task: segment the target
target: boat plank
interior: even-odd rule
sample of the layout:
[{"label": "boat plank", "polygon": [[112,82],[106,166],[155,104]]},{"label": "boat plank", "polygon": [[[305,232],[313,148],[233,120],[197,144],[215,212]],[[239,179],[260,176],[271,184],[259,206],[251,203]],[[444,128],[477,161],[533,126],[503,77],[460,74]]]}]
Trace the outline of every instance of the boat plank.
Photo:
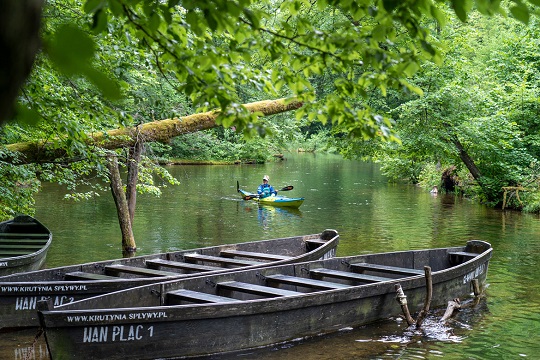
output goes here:
[{"label": "boat plank", "polygon": [[318,269],[311,269],[309,272],[316,275],[326,277],[333,277],[341,279],[348,280],[359,281],[369,283],[388,281],[394,279],[384,277],[374,276],[357,273],[336,270],[324,268],[320,268]]},{"label": "boat plank", "polygon": [[0,249],[0,258],[5,257],[16,256],[30,254],[34,252],[33,250],[24,250],[4,249]]},{"label": "boat plank", "polygon": [[460,256],[473,258],[478,256],[481,254],[475,253],[467,252],[461,251],[463,252],[449,252],[448,254],[452,256]]},{"label": "boat plank", "polygon": [[145,261],[146,265],[150,268],[157,269],[161,266],[162,267],[167,267],[177,269],[194,271],[198,272],[202,272],[219,270],[223,270],[222,267],[197,264],[174,261],[161,259],[150,259]]},{"label": "boat plank", "polygon": [[325,290],[334,289],[341,289],[346,288],[351,286],[348,285],[327,281],[291,276],[283,275],[272,275],[270,276],[266,276],[267,281],[280,283],[299,286],[312,288]]},{"label": "boat plank", "polygon": [[238,301],[237,299],[222,296],[195,291],[184,289],[181,289],[167,292],[167,298],[170,305],[176,304],[175,300],[186,301],[197,303],[218,303]]},{"label": "boat plank", "polygon": [[244,260],[227,258],[223,257],[215,256],[204,255],[196,253],[186,254],[185,253],[184,258],[187,261],[202,261],[218,263],[229,265],[243,266],[258,265],[262,263],[258,261]]},{"label": "boat plank", "polygon": [[222,289],[243,292],[255,295],[274,297],[279,296],[284,296],[299,295],[303,293],[297,292],[293,291],[270,287],[248,283],[241,282],[237,281],[228,281],[224,282],[217,283],[217,288]]},{"label": "boat plank", "polygon": [[6,244],[0,243],[0,249],[19,249],[38,250],[42,248],[43,246],[44,245],[24,244]]},{"label": "boat plank", "polygon": [[391,266],[367,263],[354,263],[356,264],[351,264],[351,268],[355,270],[355,271],[360,270],[370,270],[387,273],[391,274],[404,275],[424,275],[424,270]]},{"label": "boat plank", "polygon": [[86,273],[88,272],[75,271],[77,272],[73,272],[67,273],[65,275],[65,280],[118,280],[118,277],[105,275],[104,274]]},{"label": "boat plank", "polygon": [[49,235],[48,234],[40,233],[35,233],[37,234],[31,233],[3,233],[0,235],[0,239],[10,239],[29,238],[48,239]]},{"label": "boat plank", "polygon": [[289,259],[292,257],[288,256],[280,255],[268,253],[263,253],[246,251],[232,250],[222,250],[219,254],[225,257],[234,257],[236,256],[245,257],[263,260],[269,260],[276,261]]},{"label": "boat plank", "polygon": [[158,270],[125,265],[119,264],[111,265],[105,266],[105,271],[112,274],[127,273],[149,277],[174,276],[180,275],[177,273]]}]

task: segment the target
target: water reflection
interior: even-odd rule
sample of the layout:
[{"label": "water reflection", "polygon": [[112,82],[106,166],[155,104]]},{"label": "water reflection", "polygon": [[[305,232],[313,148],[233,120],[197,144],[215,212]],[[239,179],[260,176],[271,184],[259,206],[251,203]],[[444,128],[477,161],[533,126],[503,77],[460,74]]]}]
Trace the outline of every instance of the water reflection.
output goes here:
[{"label": "water reflection", "polygon": [[[171,173],[181,181],[181,186],[165,188],[161,199],[142,194],[138,199],[134,230],[140,255],[221,244],[315,233],[327,228],[337,229],[340,234],[339,256],[435,247],[460,246],[470,239],[486,240],[493,245],[494,251],[489,270],[486,304],[474,311],[462,310],[448,326],[454,329],[447,342],[431,337],[405,336],[406,324],[393,319],[352,330],[345,330],[337,334],[278,345],[254,354],[262,359],[393,359],[397,358],[498,359],[534,358],[540,351],[540,272],[540,216],[492,209],[464,199],[440,193],[435,197],[425,190],[416,187],[389,183],[380,173],[377,165],[343,160],[337,156],[298,154],[280,163],[252,166],[182,166],[170,168]],[[37,201],[37,217],[51,229],[55,237],[46,260],[49,267],[121,257],[120,245],[121,241],[113,200],[106,195],[87,202],[71,203],[62,200],[65,191],[62,187],[46,184]],[[236,180],[243,184],[258,184],[261,173],[268,173],[281,184],[293,184],[295,196],[306,196],[306,201],[298,211],[260,206],[240,199],[236,190]],[[23,336],[0,334],[0,359],[18,359],[32,343],[35,336],[35,329]],[[240,359],[256,358],[249,353]]]}]

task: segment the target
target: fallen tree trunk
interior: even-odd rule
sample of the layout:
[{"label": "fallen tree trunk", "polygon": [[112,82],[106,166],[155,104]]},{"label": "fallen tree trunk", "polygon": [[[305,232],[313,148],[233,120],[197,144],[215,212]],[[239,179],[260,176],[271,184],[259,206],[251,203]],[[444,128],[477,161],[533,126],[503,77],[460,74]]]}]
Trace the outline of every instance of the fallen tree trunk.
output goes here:
[{"label": "fallen tree trunk", "polygon": [[[144,142],[159,142],[166,143],[176,136],[217,127],[216,120],[220,113],[218,110],[177,118],[161,120],[142,124],[137,127],[122,128],[88,135],[88,145],[110,150],[125,147],[132,147],[138,138]],[[39,141],[10,144],[6,146],[7,150],[21,153],[23,163],[39,163],[50,162],[66,156],[66,151],[62,149],[55,149],[52,143],[47,141]],[[252,113],[257,112],[267,116],[298,109],[304,104],[296,99],[266,100],[242,105]],[[14,159],[4,159],[4,161],[10,162]]]}]

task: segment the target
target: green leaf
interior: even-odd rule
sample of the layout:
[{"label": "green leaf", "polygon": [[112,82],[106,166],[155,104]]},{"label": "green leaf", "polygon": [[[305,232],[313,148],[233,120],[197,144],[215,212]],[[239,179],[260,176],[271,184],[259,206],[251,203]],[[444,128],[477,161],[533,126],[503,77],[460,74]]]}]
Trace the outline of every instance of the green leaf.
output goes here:
[{"label": "green leaf", "polygon": [[402,1],[398,0],[382,0],[383,6],[387,12],[391,12],[397,8],[400,3],[402,3]]},{"label": "green leaf", "polygon": [[83,9],[87,14],[91,14],[96,12],[104,7],[104,3],[106,3],[102,0],[87,0],[83,7]]},{"label": "green leaf", "polygon": [[52,41],[48,43],[48,53],[50,57],[63,72],[69,75],[83,71],[88,65],[89,61],[93,58],[95,50],[95,43],[87,34],[80,29],[69,25],[64,25],[54,34]]},{"label": "green leaf", "polygon": [[529,11],[526,5],[522,3],[518,3],[517,5],[511,7],[510,10],[511,14],[518,20],[525,24],[528,24],[529,20]]},{"label": "green leaf", "polygon": [[92,68],[88,68],[85,72],[85,74],[92,83],[97,86],[99,90],[103,93],[103,95],[112,100],[116,100],[121,97],[119,85],[114,81],[110,79],[103,73],[97,70]]},{"label": "green leaf", "polygon": [[471,4],[469,0],[452,0],[452,6],[455,12],[458,17],[462,22],[466,22],[467,20],[467,15],[469,11],[471,8]]}]

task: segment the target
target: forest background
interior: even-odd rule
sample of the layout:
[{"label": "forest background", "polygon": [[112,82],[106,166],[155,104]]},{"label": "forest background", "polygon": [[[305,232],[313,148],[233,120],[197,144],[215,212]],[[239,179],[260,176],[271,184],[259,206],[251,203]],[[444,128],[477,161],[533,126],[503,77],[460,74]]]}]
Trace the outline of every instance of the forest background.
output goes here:
[{"label": "forest background", "polygon": [[[33,214],[33,198],[43,180],[66,184],[69,199],[84,200],[110,190],[112,156],[121,169],[136,164],[135,190],[160,195],[160,187],[179,183],[160,165],[177,160],[240,162],[275,161],[273,155],[289,151],[328,151],[380,163],[383,173],[395,181],[405,181],[430,189],[435,185],[447,192],[471,197],[482,203],[533,212],[540,212],[540,88],[540,29],[536,15],[540,1],[390,1],[315,1],[295,0],[273,1],[183,1],[89,0],[9,1],[2,4],[13,20],[0,29],[0,33],[12,32],[32,10],[37,14],[40,46],[16,99],[16,107],[9,112],[0,130],[0,219],[6,219],[17,213]],[[220,108],[212,128],[169,137],[164,141],[140,141],[140,157],[134,156],[136,133],[122,134],[132,139],[126,145],[109,148],[102,143],[112,140],[111,129],[134,129],[149,122],[207,112]],[[270,117],[261,117],[265,112],[249,111],[241,104],[285,97],[300,104]],[[77,191],[81,184],[93,186],[90,192]],[[15,31],[15,40],[23,43],[22,32]],[[90,141],[95,134],[102,134],[101,142]],[[12,4],[28,4],[23,10]],[[31,46],[23,46],[24,51],[31,52]]]}]

